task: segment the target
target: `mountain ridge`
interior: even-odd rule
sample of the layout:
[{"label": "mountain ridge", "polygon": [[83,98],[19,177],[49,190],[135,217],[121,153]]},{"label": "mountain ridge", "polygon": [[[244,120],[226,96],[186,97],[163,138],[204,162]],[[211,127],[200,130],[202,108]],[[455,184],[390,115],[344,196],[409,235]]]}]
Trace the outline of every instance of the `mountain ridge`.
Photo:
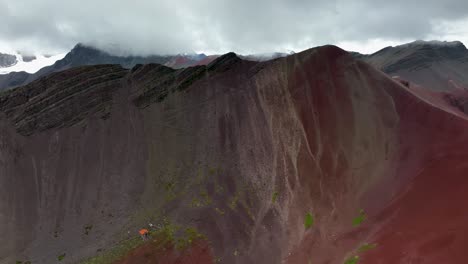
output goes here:
[{"label": "mountain ridge", "polygon": [[[10,89],[16,87],[27,84],[43,76],[56,72],[79,66],[91,65],[114,64],[118,64],[125,68],[129,69],[138,64],[158,63],[161,64],[171,63],[171,60],[175,60],[178,56],[164,56],[154,55],[142,57],[143,56],[122,56],[112,55],[104,51],[82,44],[77,44],[63,59],[56,61],[53,65],[47,66],[32,74],[24,72],[14,72],[0,76],[0,90]],[[191,66],[198,62],[195,58],[184,63],[173,63],[170,65],[177,68]]]}]

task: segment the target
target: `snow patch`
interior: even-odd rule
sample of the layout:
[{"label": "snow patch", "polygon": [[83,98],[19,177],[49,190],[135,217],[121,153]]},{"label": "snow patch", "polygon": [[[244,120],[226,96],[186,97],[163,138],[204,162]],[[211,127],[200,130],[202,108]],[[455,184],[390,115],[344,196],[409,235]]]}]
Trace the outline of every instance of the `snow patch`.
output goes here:
[{"label": "snow patch", "polygon": [[65,57],[66,53],[55,55],[52,56],[36,55],[36,59],[29,62],[25,62],[21,54],[14,54],[17,58],[18,62],[14,65],[10,67],[4,68],[0,68],[0,74],[7,74],[13,72],[19,72],[23,71],[29,73],[34,73],[38,71],[42,68],[53,64],[57,61]]}]

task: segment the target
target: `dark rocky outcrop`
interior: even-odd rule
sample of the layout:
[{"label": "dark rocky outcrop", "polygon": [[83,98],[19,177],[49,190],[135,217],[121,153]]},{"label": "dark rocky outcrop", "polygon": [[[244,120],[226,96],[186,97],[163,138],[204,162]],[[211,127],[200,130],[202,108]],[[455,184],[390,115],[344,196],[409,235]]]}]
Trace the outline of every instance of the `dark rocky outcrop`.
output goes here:
[{"label": "dark rocky outcrop", "polygon": [[75,68],[69,71],[52,74],[33,83],[16,89],[3,94],[0,100],[0,109],[13,123],[18,132],[23,135],[27,135],[52,128],[66,127],[74,124],[82,120],[91,114],[99,113],[102,118],[106,118],[110,113],[111,101],[113,92],[121,87],[121,79],[125,76],[128,71],[119,66],[111,65],[101,65],[99,66],[83,67]]},{"label": "dark rocky outcrop", "polygon": [[22,58],[24,62],[31,62],[37,59],[38,58],[34,55],[22,55]]},{"label": "dark rocky outcrop", "polygon": [[17,59],[15,55],[6,54],[0,53],[0,68],[3,68],[10,67],[16,64],[17,63]]},{"label": "dark rocky outcrop", "polygon": [[462,112],[468,115],[468,97],[464,96],[466,97],[457,96],[452,94],[445,94],[444,98],[453,106],[457,108]]}]

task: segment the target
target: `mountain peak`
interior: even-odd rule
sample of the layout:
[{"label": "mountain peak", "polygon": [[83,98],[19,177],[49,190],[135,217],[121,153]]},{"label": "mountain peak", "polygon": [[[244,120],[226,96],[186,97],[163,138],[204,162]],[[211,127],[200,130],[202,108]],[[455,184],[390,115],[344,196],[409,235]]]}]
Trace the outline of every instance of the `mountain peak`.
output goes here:
[{"label": "mountain peak", "polygon": [[106,53],[103,51],[98,49],[91,46],[86,45],[81,43],[76,44],[78,45],[73,46],[75,47],[70,51],[70,54],[77,55],[75,54],[92,53]]},{"label": "mountain peak", "polygon": [[440,48],[444,48],[466,50],[465,46],[462,42],[458,41],[443,41],[433,40],[429,41],[421,40],[417,40],[406,44],[396,46],[396,48],[408,48],[423,47]]},{"label": "mountain peak", "polygon": [[207,69],[209,70],[224,71],[228,69],[233,65],[242,60],[238,57],[236,53],[232,52],[230,52],[221,56],[210,63],[208,64]]}]

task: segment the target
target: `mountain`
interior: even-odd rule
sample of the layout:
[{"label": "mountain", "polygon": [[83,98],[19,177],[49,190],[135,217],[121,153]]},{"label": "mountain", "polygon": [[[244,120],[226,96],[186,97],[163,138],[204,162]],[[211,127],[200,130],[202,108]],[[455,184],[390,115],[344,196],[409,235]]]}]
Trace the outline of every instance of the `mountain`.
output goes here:
[{"label": "mountain", "polygon": [[462,43],[457,41],[453,42],[429,41],[416,41],[411,43],[393,47],[387,47],[371,55],[365,55],[354,53],[356,57],[361,59],[392,76],[398,76],[428,88],[439,91],[452,89],[454,83],[460,86],[468,87],[468,51]]},{"label": "mountain", "polygon": [[[402,84],[403,80],[393,79],[337,47],[324,46],[267,62],[245,61],[232,52],[222,56],[205,66],[176,69],[157,64],[137,65],[130,70],[118,65],[81,66],[50,74],[27,85],[0,93],[0,263],[56,263],[169,263],[357,263],[402,263],[412,260],[427,263],[465,263],[468,216],[466,212],[468,155],[468,117],[447,102],[427,95],[427,89],[418,90]],[[149,222],[157,226],[145,244],[137,230],[148,227]]]},{"label": "mountain", "polygon": [[[218,55],[192,54],[184,54],[160,56],[161,55],[141,56],[116,56],[95,48],[81,44],[77,44],[65,57],[58,60],[52,65],[43,67],[38,71],[32,74],[15,70],[8,70],[6,74],[0,74],[0,91],[9,89],[27,84],[41,77],[46,76],[51,73],[60,71],[75,67],[89,65],[118,64],[125,68],[129,69],[138,64],[142,64],[155,63],[164,65],[176,69],[208,64],[220,56]],[[289,55],[285,53],[272,53],[270,54],[262,54],[241,56],[243,59],[255,61],[265,61]],[[20,55],[22,59],[21,62],[31,62],[38,59],[36,56],[26,56]],[[25,64],[15,68],[23,69],[25,65]],[[46,57],[40,56],[46,59]]]},{"label": "mountain", "polygon": [[[199,63],[196,56],[185,56],[186,60],[184,63],[180,62],[172,62],[177,58],[182,56],[160,56],[156,55],[141,57],[143,56],[116,56],[92,47],[86,46],[82,44],[78,44],[62,59],[56,61],[53,65],[45,67],[33,74],[29,74],[24,72],[13,72],[4,75],[0,75],[0,90],[3,90],[27,84],[41,77],[46,76],[52,73],[80,66],[91,65],[114,64],[118,64],[125,68],[131,68],[138,64],[144,64],[153,63],[164,64],[168,63],[173,67],[178,68],[192,66]],[[204,60],[206,56],[199,59]],[[207,64],[210,60],[206,60]]]},{"label": "mountain", "polygon": [[4,68],[12,66],[16,64],[17,62],[16,56],[8,54],[0,53],[0,68]]}]

